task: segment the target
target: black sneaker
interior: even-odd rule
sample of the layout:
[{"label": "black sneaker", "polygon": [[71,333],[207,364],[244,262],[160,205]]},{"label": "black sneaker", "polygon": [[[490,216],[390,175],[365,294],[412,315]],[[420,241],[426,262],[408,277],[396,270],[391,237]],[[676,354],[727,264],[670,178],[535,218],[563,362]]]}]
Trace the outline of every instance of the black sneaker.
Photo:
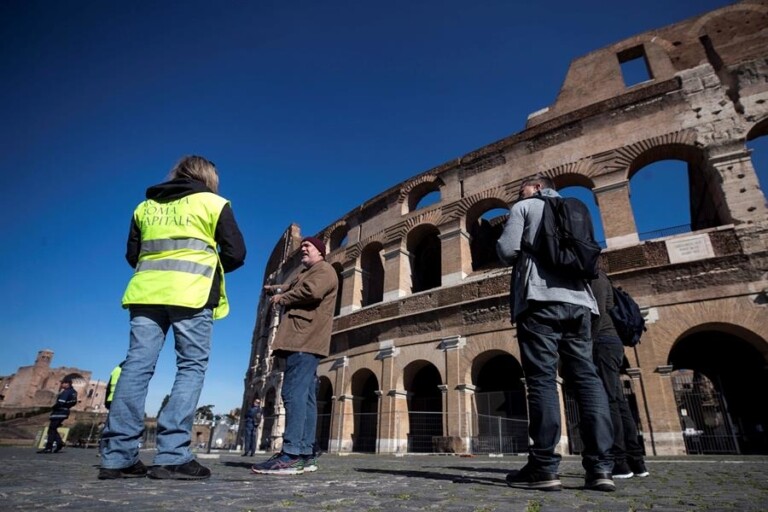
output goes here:
[{"label": "black sneaker", "polygon": [[206,479],[211,476],[211,471],[207,468],[201,465],[194,459],[183,464],[177,465],[162,465],[152,466],[148,469],[147,474],[150,478],[158,479],[193,480]]},{"label": "black sneaker", "polygon": [[558,491],[562,490],[562,484],[557,473],[551,473],[535,470],[526,465],[520,470],[510,472],[506,477],[506,482],[510,487],[526,489],[530,489],[546,491]]},{"label": "black sneaker", "polygon": [[629,464],[625,461],[620,461],[622,462],[615,463],[612,474],[613,478],[622,479],[626,479],[631,478],[634,474],[633,470],[630,468]]},{"label": "black sneaker", "polygon": [[646,477],[650,475],[642,459],[639,460],[632,460],[628,461],[629,465],[633,472],[635,476],[642,477]]},{"label": "black sneaker", "polygon": [[615,491],[615,485],[612,478],[611,473],[603,472],[598,472],[594,473],[587,473],[585,480],[585,484],[584,488],[588,490],[593,490],[607,492],[611,492]]},{"label": "black sneaker", "polygon": [[53,453],[58,453],[64,448],[65,444],[65,443],[60,444],[62,445],[58,445],[56,442],[54,445]]},{"label": "black sneaker", "polygon": [[139,478],[147,476],[147,469],[141,461],[137,461],[136,463],[128,467],[119,469],[101,468],[99,470],[98,479],[105,480],[127,478]]}]

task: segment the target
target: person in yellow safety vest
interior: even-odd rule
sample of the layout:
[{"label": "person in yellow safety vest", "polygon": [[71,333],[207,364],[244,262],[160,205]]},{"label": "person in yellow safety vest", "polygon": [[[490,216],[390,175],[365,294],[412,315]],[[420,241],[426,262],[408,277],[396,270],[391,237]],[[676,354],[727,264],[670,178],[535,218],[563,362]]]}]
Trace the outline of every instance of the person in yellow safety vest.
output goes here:
[{"label": "person in yellow safety vest", "polygon": [[124,365],[125,361],[121,361],[112,371],[106,388],[105,402],[105,406],[108,410],[110,409],[117,383],[121,374],[123,363]]},{"label": "person in yellow safety vest", "polygon": [[[210,470],[199,464],[190,449],[192,425],[208,363],[213,321],[227,315],[229,309],[223,275],[244,265],[246,251],[244,242],[228,200],[218,195],[219,178],[214,164],[201,156],[188,156],[181,159],[172,170],[168,181],[147,189],[146,200],[139,204],[133,214],[127,245],[126,259],[135,270],[121,302],[130,312],[130,344],[103,433],[103,443],[98,478],[103,480],[149,476],[158,479],[203,479],[210,477]],[[169,400],[157,418],[156,452],[152,466],[148,470],[139,459],[139,445],[144,427],[144,413],[148,386],[167,333],[172,327],[174,335],[177,369]]]}]

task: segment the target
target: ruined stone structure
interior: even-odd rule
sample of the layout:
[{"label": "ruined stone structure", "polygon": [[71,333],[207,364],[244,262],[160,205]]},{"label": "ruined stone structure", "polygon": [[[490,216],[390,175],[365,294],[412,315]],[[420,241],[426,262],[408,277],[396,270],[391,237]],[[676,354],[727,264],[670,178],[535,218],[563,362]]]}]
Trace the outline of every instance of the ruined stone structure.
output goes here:
[{"label": "ruined stone structure", "polygon": [[49,350],[40,350],[37,355],[34,365],[20,367],[15,374],[8,376],[0,376],[0,414],[4,414],[8,417],[12,417],[14,413],[26,411],[32,409],[52,406],[55,402],[59,392],[60,383],[63,378],[68,376],[73,379],[73,387],[78,393],[78,403],[71,411],[105,412],[104,401],[106,382],[91,379],[91,372],[71,367],[50,368],[54,353]]},{"label": "ruined stone structure", "polygon": [[[605,258],[614,283],[627,289],[642,306],[649,326],[639,347],[626,350],[629,364],[625,385],[649,454],[718,453],[768,453],[768,411],[764,398],[768,389],[768,211],[747,143],[768,134],[768,1],[746,0],[667,27],[637,35],[573,61],[554,105],[530,115],[525,130],[420,174],[376,196],[334,222],[317,235],[328,243],[328,259],[339,272],[340,290],[330,357],[320,362],[318,441],[325,450],[387,453],[413,451],[525,451],[527,418],[522,369],[508,304],[509,269],[501,268],[495,257],[495,243],[505,218],[495,213],[515,201],[522,178],[540,171],[552,177],[558,187],[584,187],[594,194],[605,236]],[[638,234],[632,207],[659,208],[677,200],[661,188],[655,205],[632,205],[629,180],[650,165],[665,160],[685,161],[690,195],[690,225],[669,236]],[[263,298],[258,309],[243,407],[257,394],[265,398],[266,411],[261,440],[279,449],[284,412],[280,400],[281,372],[273,366],[269,344],[278,319]],[[265,270],[265,283],[288,282],[299,270],[300,228],[292,224],[278,242]],[[578,414],[562,381],[563,453],[579,452]],[[628,86],[621,71],[625,63],[643,63],[648,79]],[[425,196],[440,198],[424,207]]]}]

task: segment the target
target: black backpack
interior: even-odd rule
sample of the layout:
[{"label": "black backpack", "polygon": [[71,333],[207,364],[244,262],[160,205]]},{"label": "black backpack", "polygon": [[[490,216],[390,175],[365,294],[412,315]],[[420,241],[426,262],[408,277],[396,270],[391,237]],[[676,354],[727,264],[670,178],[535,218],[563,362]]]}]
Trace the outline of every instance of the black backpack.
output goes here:
[{"label": "black backpack", "polygon": [[597,262],[602,248],[595,241],[591,216],[585,204],[577,198],[537,196],[532,197],[545,201],[541,222],[532,244],[523,240],[522,249],[534,256],[537,262],[551,272],[567,278],[595,279],[597,275]]},{"label": "black backpack", "polygon": [[620,287],[616,287],[612,285],[614,305],[609,312],[618,335],[624,346],[633,347],[639,343],[643,332],[647,330],[645,326],[645,320],[638,305],[630,295]]}]

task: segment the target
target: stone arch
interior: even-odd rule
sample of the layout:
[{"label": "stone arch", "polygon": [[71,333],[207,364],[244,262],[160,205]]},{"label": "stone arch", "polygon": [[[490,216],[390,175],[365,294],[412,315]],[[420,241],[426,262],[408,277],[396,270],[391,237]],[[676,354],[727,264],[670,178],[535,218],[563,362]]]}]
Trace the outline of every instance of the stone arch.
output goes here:
[{"label": "stone arch", "polygon": [[319,376],[317,385],[318,389],[317,398],[317,406],[318,414],[317,418],[316,439],[320,450],[327,451],[329,448],[329,444],[331,432],[331,428],[333,405],[333,385],[330,379],[326,376]]},{"label": "stone arch", "polygon": [[[689,142],[687,132],[678,132],[636,143],[617,150],[618,155],[615,162],[621,162],[626,170],[626,177],[630,180],[649,165],[667,160],[681,161],[687,163],[687,185],[690,198],[689,207],[690,229],[694,231],[730,223],[731,219],[721,185],[722,178],[714,167],[708,163],[705,152]],[[633,208],[639,208],[637,201],[629,200]]]},{"label": "stone arch", "polygon": [[672,382],[679,416],[688,453],[768,453],[768,409],[757,404],[756,397],[764,397],[768,391],[768,343],[758,335],[739,325],[710,322],[706,322],[689,329],[675,341],[668,355],[668,363],[673,367]]},{"label": "stone arch", "polygon": [[768,116],[753,125],[748,131],[746,136],[746,140],[748,141],[764,136],[768,136]]},{"label": "stone arch", "polygon": [[432,439],[443,435],[443,394],[441,387],[444,382],[440,372],[434,364],[424,360],[417,360],[410,363],[404,368],[403,375],[404,388],[407,393],[408,409],[408,452],[432,452],[433,448]]},{"label": "stone arch", "polygon": [[550,177],[554,182],[557,187],[577,185],[583,186],[590,188],[594,188],[593,177],[598,174],[599,169],[591,159],[582,159],[577,161],[563,164],[547,170],[544,174]]},{"label": "stone arch", "polygon": [[384,263],[383,252],[384,248],[382,243],[378,241],[372,241],[367,244],[363,248],[360,254],[360,265],[362,276],[361,305],[364,307],[383,301],[384,283]]},{"label": "stone arch", "polygon": [[342,303],[343,292],[345,284],[343,276],[343,267],[341,263],[337,262],[332,262],[332,266],[336,272],[338,281],[338,285],[335,305],[334,310],[334,316],[338,316],[340,314]]},{"label": "stone arch", "polygon": [[[703,157],[701,149],[696,146],[696,133],[690,130],[682,130],[654,137],[621,147],[607,153],[595,157],[595,164],[600,174],[611,173],[619,173],[623,178],[628,180],[640,168],[659,159],[659,154],[667,151],[660,148],[669,147],[678,148],[675,153],[684,159],[686,155],[695,157],[694,159]],[[691,148],[686,150],[682,148]]]},{"label": "stone arch", "polygon": [[[739,38],[734,36],[744,36],[752,32],[757,31],[766,26],[765,22],[768,18],[768,9],[765,5],[741,3],[721,8],[716,11],[704,14],[693,23],[688,31],[689,37],[697,38],[703,35],[708,35],[729,41]],[[728,30],[724,30],[716,24],[728,25]],[[756,18],[755,14],[762,15],[763,20]]]},{"label": "stone arch", "polygon": [[[762,191],[764,200],[768,198],[768,116],[753,125],[746,134],[746,141],[751,143],[748,148],[750,154],[752,166],[757,181],[757,185]],[[746,175],[743,177],[747,183],[742,187],[742,191],[749,188],[750,176]]]},{"label": "stone arch", "polygon": [[[502,265],[496,253],[495,245],[503,230],[504,224],[508,216],[508,203],[497,197],[486,197],[478,200],[469,207],[464,218],[465,228],[470,238],[470,252],[472,260],[472,271],[501,267]],[[505,215],[494,216],[493,218],[483,218],[486,213],[499,209],[507,211]]]},{"label": "stone arch", "polygon": [[433,174],[427,174],[418,177],[406,183],[401,189],[398,198],[398,202],[401,203],[401,213],[406,214],[416,210],[419,202],[423,197],[432,192],[439,192],[444,185],[443,181],[437,176]]},{"label": "stone arch", "polygon": [[348,238],[349,228],[347,223],[345,220],[341,220],[329,227],[323,235],[323,238],[326,242],[329,252],[332,252],[338,249],[340,249],[348,245]]},{"label": "stone arch", "polygon": [[379,400],[377,392],[380,392],[378,380],[374,372],[367,368],[361,368],[352,375],[350,382],[353,400],[353,415],[352,450],[357,452],[376,453]]},{"label": "stone arch", "polygon": [[412,291],[414,293],[441,287],[441,250],[440,233],[437,227],[431,224],[420,224],[408,232],[406,245],[410,256]]},{"label": "stone arch", "polygon": [[474,402],[476,417],[476,425],[473,431],[477,433],[473,448],[474,452],[515,453],[525,451],[528,444],[528,422],[525,386],[523,380],[524,376],[521,364],[514,356],[501,349],[492,349],[480,353],[473,360],[470,368],[472,383],[475,387]]}]

